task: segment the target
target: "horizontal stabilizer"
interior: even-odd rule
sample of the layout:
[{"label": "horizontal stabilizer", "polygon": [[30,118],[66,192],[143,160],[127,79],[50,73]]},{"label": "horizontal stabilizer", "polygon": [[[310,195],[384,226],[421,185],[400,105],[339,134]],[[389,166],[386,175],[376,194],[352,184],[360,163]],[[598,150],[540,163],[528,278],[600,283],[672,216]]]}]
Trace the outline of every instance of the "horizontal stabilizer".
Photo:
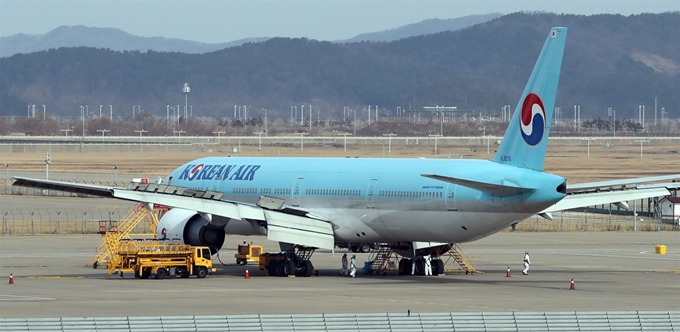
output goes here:
[{"label": "horizontal stabilizer", "polygon": [[509,182],[502,184],[497,184],[478,181],[433,174],[421,174],[421,176],[437,180],[460,185],[487,193],[498,197],[518,195],[527,192],[532,191],[535,189],[521,187]]},{"label": "horizontal stabilizer", "polygon": [[[640,185],[645,183],[680,179],[680,174],[675,174],[673,175],[669,175],[646,177],[623,179],[612,180],[574,184],[567,185],[567,193],[597,191],[619,190],[629,188],[643,188],[662,187],[658,184]],[[670,188],[669,189],[677,188],[680,183],[673,182],[666,184],[662,185]]]},{"label": "horizontal stabilizer", "polygon": [[542,213],[548,212],[552,212],[604,204],[648,198],[666,196],[670,194],[668,190],[664,188],[653,188],[649,189],[642,189],[622,191],[599,192],[569,195],[557,203],[542,211]]}]

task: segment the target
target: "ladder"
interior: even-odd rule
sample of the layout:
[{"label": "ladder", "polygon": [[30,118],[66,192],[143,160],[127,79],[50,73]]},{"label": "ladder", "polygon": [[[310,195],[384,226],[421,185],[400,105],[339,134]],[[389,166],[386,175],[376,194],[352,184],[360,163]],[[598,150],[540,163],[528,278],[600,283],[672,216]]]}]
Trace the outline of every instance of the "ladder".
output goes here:
[{"label": "ladder", "polygon": [[[471,273],[486,274],[483,272],[475,269],[474,264],[474,260],[472,256],[459,244],[453,244],[448,251],[447,251],[439,255],[442,258],[447,257],[444,263],[444,268],[445,272],[455,272],[468,274]],[[457,263],[461,267],[455,270],[453,262]]]},{"label": "ladder", "polygon": [[[109,274],[113,273],[114,269],[120,262],[120,258],[118,254],[121,239],[127,239],[131,236],[143,236],[152,238],[156,238],[156,227],[162,214],[167,211],[167,207],[159,206],[154,206],[153,211],[148,211],[144,204],[139,203],[132,208],[118,223],[114,221],[109,221],[109,228],[106,227],[106,221],[100,222],[100,228],[99,233],[102,234],[102,240],[96,248],[96,257],[89,261],[84,265],[96,268],[101,264],[105,264],[109,270]],[[132,232],[142,221],[146,221],[151,232],[147,233],[133,234]]]},{"label": "ladder", "polygon": [[381,272],[385,273],[390,272],[398,272],[399,266],[399,257],[392,249],[389,245],[385,244],[381,244],[380,249],[375,253],[369,254],[369,261],[372,262],[369,268],[369,274],[375,272],[377,275]]}]

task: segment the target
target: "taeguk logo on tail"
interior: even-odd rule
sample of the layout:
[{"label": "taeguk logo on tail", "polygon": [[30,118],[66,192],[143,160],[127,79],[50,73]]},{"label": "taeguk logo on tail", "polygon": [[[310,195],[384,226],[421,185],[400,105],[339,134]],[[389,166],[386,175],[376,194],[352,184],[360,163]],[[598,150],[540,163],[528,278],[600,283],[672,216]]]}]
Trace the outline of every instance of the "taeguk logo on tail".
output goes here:
[{"label": "taeguk logo on tail", "polygon": [[525,98],[521,108],[520,125],[520,129],[522,137],[527,144],[531,146],[534,146],[541,142],[545,131],[546,119],[546,115],[543,103],[539,96],[534,93],[529,93]]}]

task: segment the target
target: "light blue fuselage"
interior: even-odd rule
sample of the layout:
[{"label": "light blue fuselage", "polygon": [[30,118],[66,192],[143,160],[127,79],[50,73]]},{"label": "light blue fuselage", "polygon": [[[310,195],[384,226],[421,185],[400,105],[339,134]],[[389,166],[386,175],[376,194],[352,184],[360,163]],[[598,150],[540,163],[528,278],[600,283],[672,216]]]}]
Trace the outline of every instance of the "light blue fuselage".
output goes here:
[{"label": "light blue fuselage", "polygon": [[[385,242],[408,241],[467,242],[492,234],[541,211],[565,196],[556,189],[565,179],[555,175],[482,160],[321,158],[266,158],[209,157],[191,161],[172,172],[168,178],[172,185],[204,190],[220,191],[226,195],[222,199],[255,204],[262,195],[285,199],[286,205],[309,211],[333,223],[336,242]],[[499,184],[511,184],[532,190],[519,195],[501,197],[460,185],[423,177],[427,173]],[[248,222],[231,222],[227,229],[228,233],[257,234]]]}]

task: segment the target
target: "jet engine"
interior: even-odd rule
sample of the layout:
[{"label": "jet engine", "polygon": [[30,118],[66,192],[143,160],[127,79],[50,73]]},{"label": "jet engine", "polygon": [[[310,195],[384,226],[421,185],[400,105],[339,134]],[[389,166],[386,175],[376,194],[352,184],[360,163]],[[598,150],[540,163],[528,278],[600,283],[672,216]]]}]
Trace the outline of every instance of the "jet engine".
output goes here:
[{"label": "jet engine", "polygon": [[157,238],[173,239],[177,238],[182,240],[186,244],[194,246],[209,246],[214,254],[223,246],[225,238],[225,230],[224,225],[215,225],[195,211],[173,208],[164,214],[157,227]]}]

